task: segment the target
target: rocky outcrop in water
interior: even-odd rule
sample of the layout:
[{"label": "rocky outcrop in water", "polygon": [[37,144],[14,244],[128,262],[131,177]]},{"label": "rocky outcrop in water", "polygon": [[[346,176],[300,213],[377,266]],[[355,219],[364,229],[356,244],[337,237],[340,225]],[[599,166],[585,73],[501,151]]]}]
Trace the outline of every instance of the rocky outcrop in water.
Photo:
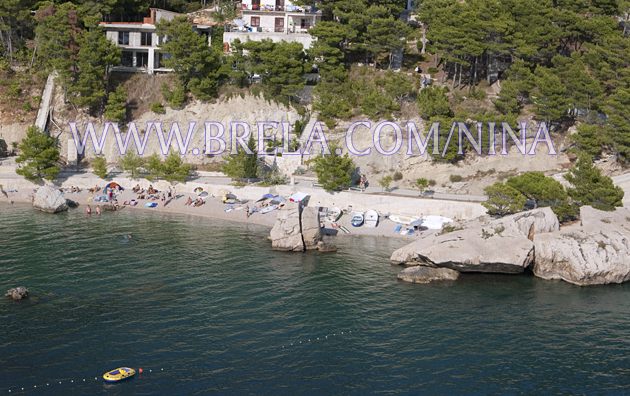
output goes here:
[{"label": "rocky outcrop in water", "polygon": [[[559,229],[558,219],[548,207],[493,220],[485,218],[464,224],[464,229],[444,234],[430,234],[394,252],[391,258],[393,262],[406,265],[455,270],[461,272],[520,273],[529,267],[537,277],[549,280],[561,280],[577,285],[597,285],[630,281],[630,210],[621,208],[613,212],[605,212],[584,206],[579,214],[582,222]],[[412,275],[417,273],[420,281],[427,272],[413,267],[402,272],[399,278],[414,279]]]},{"label": "rocky outcrop in water", "polygon": [[405,269],[398,274],[398,279],[405,282],[426,284],[428,283],[442,281],[454,281],[458,279],[460,274],[459,272],[446,268],[434,268],[422,266],[417,266],[411,267]]},{"label": "rocky outcrop in water", "polygon": [[301,218],[301,227],[302,237],[304,244],[304,250],[316,250],[320,241],[322,241],[322,235],[320,219],[320,214],[318,208],[311,207],[307,207],[302,209]]},{"label": "rocky outcrop in water", "polygon": [[34,208],[47,213],[58,213],[69,210],[63,194],[59,189],[52,186],[43,186],[38,188],[35,194],[34,193],[32,204]]},{"label": "rocky outcrop in water", "polygon": [[282,251],[303,252],[308,250],[335,251],[334,246],[322,243],[322,234],[321,230],[319,212],[317,208],[303,207],[295,203],[287,203],[285,206],[277,211],[276,221],[270,233],[270,238],[272,242],[272,249]]},{"label": "rocky outcrop in water", "polygon": [[27,288],[22,286],[10,289],[6,292],[5,296],[10,298],[15,301],[18,301],[26,298],[29,296],[29,292]]},{"label": "rocky outcrop in water", "polygon": [[538,235],[534,238],[536,258],[532,269],[535,275],[541,278],[561,280],[580,286],[620,283],[630,280],[630,209],[618,209],[614,212],[605,212],[584,206],[581,210],[581,223],[567,227],[556,233]]},{"label": "rocky outcrop in water", "polygon": [[392,262],[413,266],[417,265],[449,269],[464,272],[505,273],[509,274],[522,273],[532,262],[534,258],[534,244],[531,240],[535,235],[558,230],[559,226],[558,220],[554,213],[548,208],[543,208],[498,219],[483,218],[465,224],[463,229],[443,234],[429,234],[406,246],[395,251],[391,257]]},{"label": "rocky outcrop in water", "polygon": [[284,207],[278,210],[275,223],[270,233],[270,238],[272,242],[272,247],[274,250],[287,251],[293,251],[300,252],[304,251],[304,243],[302,239],[300,220],[300,210],[298,205],[293,203],[287,203]]}]

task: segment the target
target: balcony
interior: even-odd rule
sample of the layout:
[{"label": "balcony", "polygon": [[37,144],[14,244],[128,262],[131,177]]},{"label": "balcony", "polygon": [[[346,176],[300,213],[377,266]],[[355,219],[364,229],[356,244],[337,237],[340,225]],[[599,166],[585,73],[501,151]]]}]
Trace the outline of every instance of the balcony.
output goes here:
[{"label": "balcony", "polygon": [[260,13],[283,13],[308,14],[316,14],[321,12],[314,7],[308,6],[304,7],[300,7],[292,5],[281,6],[281,5],[274,6],[272,5],[253,5],[249,8],[247,4],[242,3],[242,10],[251,13],[255,14]]}]

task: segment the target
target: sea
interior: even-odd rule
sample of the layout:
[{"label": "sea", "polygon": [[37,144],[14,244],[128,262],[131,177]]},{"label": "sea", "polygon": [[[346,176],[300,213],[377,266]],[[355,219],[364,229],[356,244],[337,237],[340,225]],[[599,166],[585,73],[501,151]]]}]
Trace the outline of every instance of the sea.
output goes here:
[{"label": "sea", "polygon": [[[0,298],[0,394],[67,395],[448,395],[630,394],[630,285],[579,287],[560,282],[539,280],[530,274],[515,276],[465,274],[457,282],[426,285],[405,284],[396,279],[400,268],[389,263],[389,255],[405,241],[371,237],[338,237],[336,254],[272,252],[265,227],[180,215],[127,211],[88,216],[78,210],[56,215],[38,213],[28,206],[0,204],[0,292],[16,286],[27,286],[32,296],[20,302]],[[102,381],[102,374],[119,366],[137,369],[135,378],[111,385]]]}]

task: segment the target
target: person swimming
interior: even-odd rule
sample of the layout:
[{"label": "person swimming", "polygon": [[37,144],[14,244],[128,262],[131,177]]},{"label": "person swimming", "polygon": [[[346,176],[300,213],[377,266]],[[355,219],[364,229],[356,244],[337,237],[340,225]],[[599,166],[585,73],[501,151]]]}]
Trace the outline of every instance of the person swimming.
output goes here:
[{"label": "person swimming", "polygon": [[92,214],[92,210],[90,206],[91,205],[87,205],[86,209],[85,211],[87,215],[91,215]]}]

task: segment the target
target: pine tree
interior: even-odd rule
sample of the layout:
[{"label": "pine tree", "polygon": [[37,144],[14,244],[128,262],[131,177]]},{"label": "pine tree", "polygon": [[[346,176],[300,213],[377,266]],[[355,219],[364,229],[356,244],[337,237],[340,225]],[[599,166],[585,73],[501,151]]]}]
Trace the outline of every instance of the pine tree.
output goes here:
[{"label": "pine tree", "polygon": [[131,151],[128,151],[124,156],[119,159],[119,164],[123,171],[129,172],[132,179],[136,179],[140,173],[140,169],[144,164],[144,160],[140,157]]},{"label": "pine tree", "polygon": [[179,182],[184,183],[190,174],[191,166],[187,164],[183,163],[181,156],[175,153],[171,153],[164,162],[162,166],[162,178],[171,183],[175,182]]},{"label": "pine tree", "polygon": [[253,135],[250,135],[247,146],[253,154],[248,154],[243,148],[238,148],[237,153],[228,157],[226,162],[223,167],[223,172],[228,176],[234,179],[255,179],[258,175],[258,162],[256,144]]},{"label": "pine tree", "polygon": [[62,85],[65,89],[69,89],[76,77],[77,68],[76,64],[79,48],[78,44],[80,33],[80,21],[78,12],[75,5],[69,2],[56,5],[50,2],[43,2],[35,15],[37,21],[36,32],[37,57],[47,72],[57,71]]},{"label": "pine tree", "polygon": [[499,216],[504,216],[522,211],[526,202],[526,197],[514,188],[506,184],[500,183],[496,183],[493,185],[486,187],[485,192],[488,196],[488,200],[482,203],[490,215]]},{"label": "pine tree", "polygon": [[104,156],[97,156],[92,162],[92,167],[93,173],[102,179],[106,179],[108,174],[107,166],[107,162]]},{"label": "pine tree", "polygon": [[594,166],[591,158],[587,155],[581,155],[574,168],[571,169],[565,178],[572,186],[568,191],[569,196],[581,206],[589,205],[597,209],[607,211],[613,211],[617,207],[623,206],[624,191],[620,187],[615,186],[611,178],[603,175],[599,169]]},{"label": "pine tree", "polygon": [[75,96],[71,99],[77,106],[86,107],[93,112],[102,108],[106,95],[106,87],[109,69],[109,66],[116,64],[120,61],[120,50],[110,41],[105,36],[100,28],[95,25],[82,33],[79,39],[80,48],[77,61],[78,75],[76,82],[69,89],[70,93]]},{"label": "pine tree", "polygon": [[60,157],[57,141],[51,137],[43,133],[36,126],[32,126],[28,128],[26,136],[19,145],[20,154],[15,161],[20,165],[16,172],[31,181],[37,181],[41,179],[52,180],[56,178],[60,171],[58,164]]},{"label": "pine tree", "polygon": [[339,191],[349,187],[351,184],[353,172],[357,169],[352,159],[346,154],[342,155],[336,154],[336,147],[331,147],[331,154],[327,155],[321,155],[314,160],[314,169],[317,175],[318,183],[322,185],[325,190],[330,191]]},{"label": "pine tree", "polygon": [[127,93],[125,89],[121,84],[115,90],[109,93],[108,100],[105,108],[104,117],[106,121],[117,123],[121,125],[125,122],[126,118],[127,108]]},{"label": "pine tree", "polygon": [[221,65],[220,54],[213,48],[209,46],[205,37],[196,33],[186,17],[179,17],[169,21],[158,22],[157,28],[158,34],[168,39],[160,48],[171,56],[165,60],[165,66],[174,69],[175,72],[184,88],[201,100],[207,100],[216,96],[218,88],[219,78],[218,72]]}]

